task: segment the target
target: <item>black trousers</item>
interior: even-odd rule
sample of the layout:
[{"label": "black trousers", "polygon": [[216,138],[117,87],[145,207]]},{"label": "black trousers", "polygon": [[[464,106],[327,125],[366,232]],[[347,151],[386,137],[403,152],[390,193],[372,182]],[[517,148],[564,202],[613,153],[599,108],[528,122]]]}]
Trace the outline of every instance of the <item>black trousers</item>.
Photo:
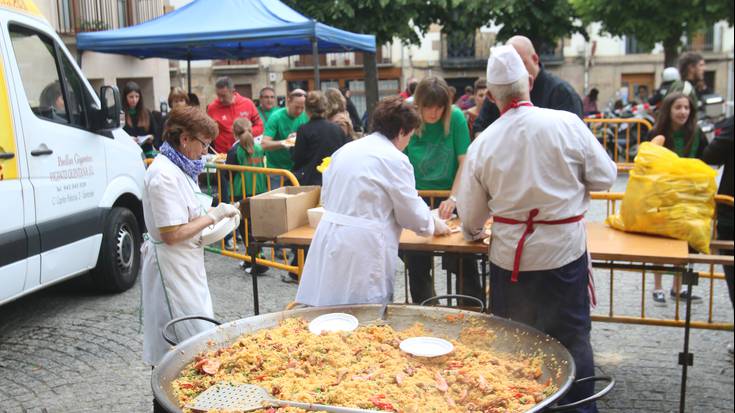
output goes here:
[{"label": "black trousers", "polygon": [[[429,298],[436,296],[435,287],[431,275],[431,269],[433,265],[433,257],[431,253],[417,252],[406,252],[404,256],[404,262],[408,270],[409,282],[409,287],[411,295],[411,302],[419,304]],[[476,258],[461,258],[463,276],[461,281],[459,275],[459,259],[451,257],[442,259],[442,268],[447,271],[449,277],[450,273],[457,275],[455,279],[455,293],[472,296],[483,300],[484,295],[478,275],[477,262]],[[437,207],[442,202],[447,198],[435,198],[433,204],[429,198],[422,198],[432,208]],[[475,303],[461,300],[459,305],[475,305]]]},{"label": "black trousers", "polygon": [[[434,281],[431,277],[431,269],[433,265],[433,254],[423,252],[407,252],[404,256],[404,263],[408,269],[409,281],[409,286],[412,302],[418,304],[427,299],[436,296]],[[477,261],[474,257],[468,258],[446,257],[442,259],[442,267],[449,274],[455,274],[455,293],[476,297],[484,301],[484,296],[479,277]],[[475,305],[474,302],[461,300],[460,305]],[[459,277],[459,269],[460,261],[462,266],[462,278]]]},{"label": "black trousers", "polygon": [[[594,361],[590,338],[591,325],[590,306],[588,291],[588,260],[586,251],[582,256],[570,263],[558,268],[549,270],[520,272],[517,283],[511,281],[512,272],[490,263],[491,285],[491,312],[497,316],[511,319],[529,325],[559,340],[570,352],[575,362],[577,379],[594,375]],[[591,396],[594,392],[594,383],[585,383],[573,387],[558,403],[565,404]],[[594,413],[598,411],[595,403],[591,402],[569,411],[580,413]]]}]

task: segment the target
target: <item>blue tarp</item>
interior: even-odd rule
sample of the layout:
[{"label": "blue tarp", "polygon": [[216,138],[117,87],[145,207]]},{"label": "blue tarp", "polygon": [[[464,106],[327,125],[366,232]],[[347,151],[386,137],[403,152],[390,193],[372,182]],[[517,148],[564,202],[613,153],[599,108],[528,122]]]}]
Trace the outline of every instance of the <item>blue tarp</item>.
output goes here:
[{"label": "blue tarp", "polygon": [[278,57],[312,53],[311,39],[317,38],[319,53],[354,51],[375,52],[375,37],[371,35],[356,34],[319,23],[300,14],[277,0],[195,0],[182,8],[141,24],[115,30],[81,33],[77,35],[77,49],[127,55],[143,58],[154,57],[180,60],[235,59],[264,56]]}]

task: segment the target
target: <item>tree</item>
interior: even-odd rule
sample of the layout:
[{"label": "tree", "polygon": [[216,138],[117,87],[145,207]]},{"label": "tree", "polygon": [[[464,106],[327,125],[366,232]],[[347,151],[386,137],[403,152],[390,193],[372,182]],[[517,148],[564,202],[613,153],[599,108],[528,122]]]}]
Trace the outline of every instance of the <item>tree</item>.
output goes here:
[{"label": "tree", "polygon": [[529,38],[539,54],[553,53],[558,41],[575,33],[579,33],[587,37],[584,28],[577,18],[575,10],[569,0],[487,0],[481,2],[486,3],[488,7],[492,6],[491,18],[496,25],[503,25],[497,35],[497,40],[504,41],[515,35],[523,35]]},{"label": "tree", "polygon": [[632,0],[620,1],[598,0],[572,0],[575,8],[585,23],[600,22],[604,32],[614,36],[634,36],[641,46],[652,49],[659,42],[663,43],[665,66],[675,66],[683,36],[693,34],[699,30],[707,28],[720,20],[727,20],[732,26],[733,20],[733,0]]},{"label": "tree", "polygon": [[[428,29],[428,25],[417,27],[410,23],[414,20],[425,20],[419,17],[426,11],[421,6],[425,1],[415,0],[284,0],[284,3],[305,15],[320,22],[349,31],[360,33],[372,34],[376,36],[376,45],[380,46],[392,41],[395,36],[408,44],[417,44],[420,40],[418,29],[424,33]],[[370,117],[378,98],[376,55],[369,53],[364,53],[364,69],[366,82],[365,86],[367,109]]]}]

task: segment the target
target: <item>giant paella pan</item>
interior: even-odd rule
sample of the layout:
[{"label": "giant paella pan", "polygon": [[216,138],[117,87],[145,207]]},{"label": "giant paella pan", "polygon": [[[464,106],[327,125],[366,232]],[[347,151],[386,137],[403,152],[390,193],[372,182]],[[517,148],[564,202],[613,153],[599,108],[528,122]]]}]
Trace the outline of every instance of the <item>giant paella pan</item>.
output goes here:
[{"label": "giant paella pan", "polygon": [[[179,343],[167,353],[152,373],[152,387],[155,399],[169,412],[186,412],[186,402],[216,383],[226,374],[261,386],[274,395],[287,399],[330,404],[347,400],[342,405],[371,410],[403,412],[424,412],[428,406],[421,403],[436,403],[443,411],[516,412],[563,411],[604,396],[612,389],[615,381],[608,377],[587,377],[576,381],[601,381],[609,383],[604,389],[584,401],[562,406],[556,404],[575,383],[575,367],[571,354],[556,340],[528,326],[491,315],[451,308],[399,305],[381,306],[376,304],[298,309],[250,317],[222,324]],[[339,340],[328,355],[329,347],[314,347],[298,350],[303,346],[312,345],[307,326],[315,317],[334,312],[352,314],[361,325],[353,332],[326,335],[325,341]],[[398,339],[418,334],[444,338],[455,344],[455,352],[436,358],[415,357],[398,350]],[[379,355],[380,360],[360,369],[355,357],[368,356],[368,350],[361,354],[355,342]],[[496,373],[477,374],[478,369],[497,364],[495,372],[507,373],[510,383],[496,383]],[[501,394],[497,402],[476,395],[493,392]],[[304,367],[293,353],[299,353],[312,364]],[[291,337],[280,343],[272,342],[274,335]],[[385,312],[384,323],[375,323],[381,311]],[[422,393],[435,395],[420,403]],[[273,363],[280,359],[286,364],[274,368]],[[390,386],[405,386],[397,391],[391,393]],[[478,361],[470,357],[491,357]],[[344,357],[346,365],[336,362]]]}]

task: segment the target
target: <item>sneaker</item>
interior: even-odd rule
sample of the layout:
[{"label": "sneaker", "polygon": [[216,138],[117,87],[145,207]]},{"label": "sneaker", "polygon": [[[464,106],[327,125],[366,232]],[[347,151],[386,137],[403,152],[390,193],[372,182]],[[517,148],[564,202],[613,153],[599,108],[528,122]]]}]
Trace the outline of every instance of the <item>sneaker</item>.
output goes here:
[{"label": "sneaker", "polygon": [[245,271],[249,268],[250,268],[251,264],[250,263],[245,261],[241,261],[239,264],[240,269],[241,269]]},{"label": "sneaker", "polygon": [[[682,300],[686,300],[689,293],[690,292],[686,289],[682,289],[678,297]],[[701,301],[701,297],[698,296],[694,294],[691,295],[691,300],[694,301]],[[676,292],[672,289],[670,292],[671,297],[676,298]]]},{"label": "sneaker", "polygon": [[664,291],[661,289],[656,289],[658,290],[654,290],[652,294],[654,302],[660,304],[666,304],[666,300]]},{"label": "sneaker", "polygon": [[281,275],[281,281],[285,283],[294,284],[298,284],[298,279],[295,273],[289,273],[286,275]]},{"label": "sneaker", "polygon": [[233,250],[235,247],[232,237],[225,242],[225,248],[228,250]]}]

